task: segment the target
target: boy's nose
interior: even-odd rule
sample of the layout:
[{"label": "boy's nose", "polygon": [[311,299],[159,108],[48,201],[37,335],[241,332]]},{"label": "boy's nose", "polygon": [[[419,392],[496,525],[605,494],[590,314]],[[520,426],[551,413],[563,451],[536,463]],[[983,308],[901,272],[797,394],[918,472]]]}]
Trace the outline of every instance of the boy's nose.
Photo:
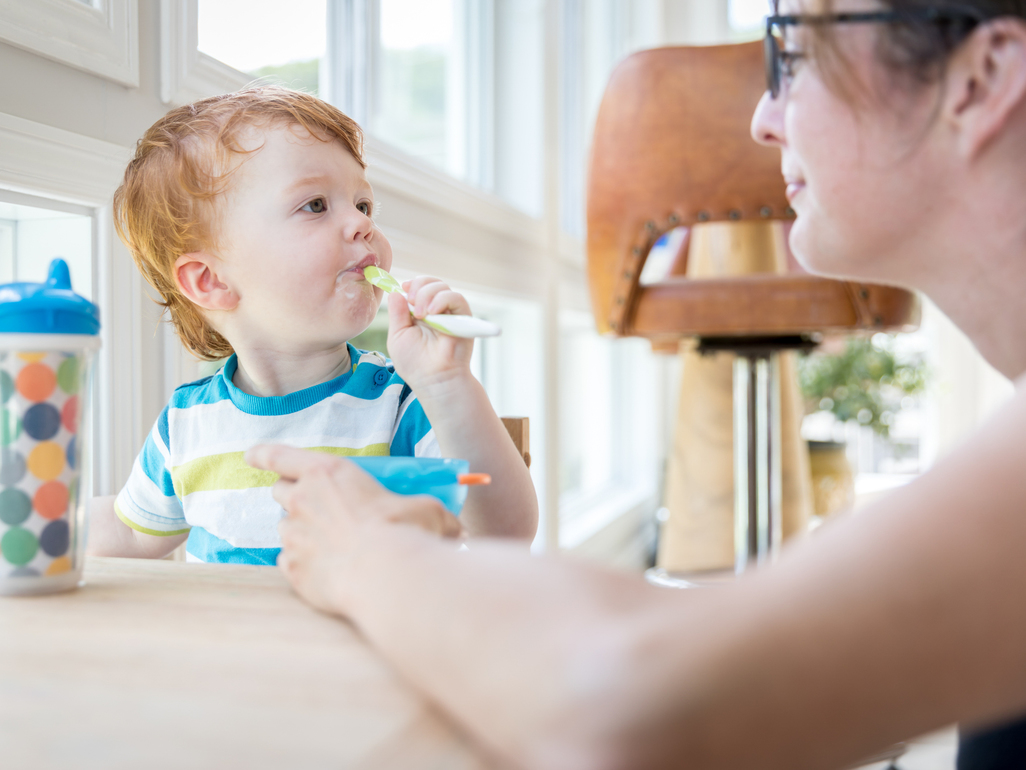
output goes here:
[{"label": "boy's nose", "polygon": [[356,212],[353,216],[349,217],[345,223],[344,228],[344,237],[350,241],[366,240],[370,238],[374,227],[372,220],[366,215],[361,212]]}]

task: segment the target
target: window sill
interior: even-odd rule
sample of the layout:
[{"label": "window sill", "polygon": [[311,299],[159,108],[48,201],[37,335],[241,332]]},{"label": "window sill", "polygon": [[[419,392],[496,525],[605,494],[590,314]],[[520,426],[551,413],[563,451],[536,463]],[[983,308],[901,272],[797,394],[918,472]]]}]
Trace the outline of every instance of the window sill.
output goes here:
[{"label": "window sill", "polygon": [[639,486],[635,487],[616,487],[601,494],[561,506],[560,547],[564,550],[609,561],[617,559],[620,550],[636,538],[643,527],[654,519],[654,513],[658,506],[658,497],[654,489]]},{"label": "window sill", "polygon": [[[492,193],[467,183],[431,166],[372,136],[367,136],[365,158],[368,164],[368,177],[376,189],[385,190],[392,195],[408,199],[442,214],[491,231],[505,238],[539,249],[544,247],[545,230],[544,221],[525,214]],[[385,216],[388,218],[390,206],[385,206]]]}]

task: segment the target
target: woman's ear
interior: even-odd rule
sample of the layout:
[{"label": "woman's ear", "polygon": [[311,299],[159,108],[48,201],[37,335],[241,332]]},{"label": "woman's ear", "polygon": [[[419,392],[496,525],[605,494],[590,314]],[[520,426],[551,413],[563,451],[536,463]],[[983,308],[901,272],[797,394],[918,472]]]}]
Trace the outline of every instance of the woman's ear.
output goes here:
[{"label": "woman's ear", "polygon": [[238,304],[240,297],[218,274],[221,263],[213,256],[205,252],[194,252],[179,256],[175,263],[174,274],[177,285],[185,297],[201,308],[211,311],[224,311],[233,310]]},{"label": "woman's ear", "polygon": [[952,61],[947,80],[947,115],[958,134],[958,150],[963,157],[974,158],[1000,134],[1014,115],[1026,106],[1026,23],[1016,19],[1000,18],[983,24],[973,35],[969,43]]}]

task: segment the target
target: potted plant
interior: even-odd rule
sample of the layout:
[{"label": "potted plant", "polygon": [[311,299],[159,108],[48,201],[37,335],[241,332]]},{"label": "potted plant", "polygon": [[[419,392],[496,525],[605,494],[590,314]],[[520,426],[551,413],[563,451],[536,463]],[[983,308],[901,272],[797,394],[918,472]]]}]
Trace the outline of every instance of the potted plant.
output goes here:
[{"label": "potted plant", "polygon": [[[879,333],[869,338],[863,337],[834,341],[799,359],[798,368],[800,388],[805,402],[806,415],[822,413],[834,427],[852,423],[865,426],[886,440],[900,412],[915,405],[915,398],[924,391],[927,378],[926,367],[921,353],[899,353],[895,335]],[[831,436],[816,436],[830,440],[809,441],[816,514],[822,517],[851,506],[854,501],[854,480],[844,442],[836,440],[846,433],[834,430]]]}]

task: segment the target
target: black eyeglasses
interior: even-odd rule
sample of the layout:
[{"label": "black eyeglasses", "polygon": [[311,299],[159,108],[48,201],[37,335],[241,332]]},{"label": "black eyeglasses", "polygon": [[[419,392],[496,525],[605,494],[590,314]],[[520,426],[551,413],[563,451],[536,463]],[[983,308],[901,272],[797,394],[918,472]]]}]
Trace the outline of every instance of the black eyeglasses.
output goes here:
[{"label": "black eyeglasses", "polygon": [[826,14],[770,15],[766,20],[766,34],[764,45],[767,86],[772,98],[776,98],[780,93],[782,80],[790,80],[794,61],[802,56],[784,49],[783,27],[807,24],[862,23],[909,23],[917,21],[931,23],[955,22],[960,24],[960,30],[964,34],[986,19],[983,13],[974,8],[962,7],[943,8],[929,7],[908,9],[901,11],[859,12]]}]

